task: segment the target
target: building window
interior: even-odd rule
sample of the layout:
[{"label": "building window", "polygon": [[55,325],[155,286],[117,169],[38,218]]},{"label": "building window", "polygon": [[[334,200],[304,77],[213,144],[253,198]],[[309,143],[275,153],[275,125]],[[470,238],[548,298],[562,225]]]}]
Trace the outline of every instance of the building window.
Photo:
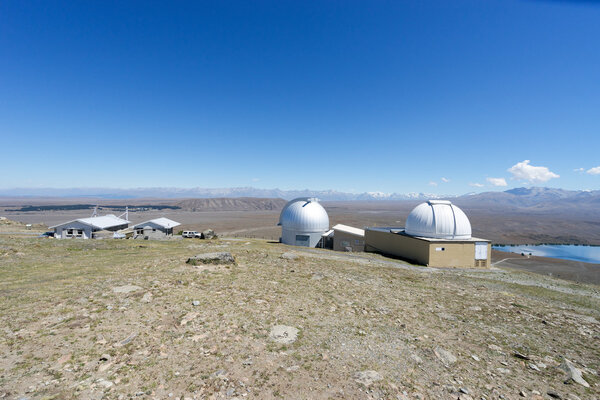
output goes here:
[{"label": "building window", "polygon": [[356,239],[355,241],[355,245],[363,245],[363,241],[361,240]]},{"label": "building window", "polygon": [[341,245],[342,247],[346,247],[350,246],[350,242],[348,241],[341,241]]},{"label": "building window", "polygon": [[445,248],[443,247],[436,247],[436,249],[434,250],[439,251],[445,251]]},{"label": "building window", "polygon": [[299,246],[306,246],[306,247],[310,246],[310,236],[308,235],[296,235],[296,245]]}]

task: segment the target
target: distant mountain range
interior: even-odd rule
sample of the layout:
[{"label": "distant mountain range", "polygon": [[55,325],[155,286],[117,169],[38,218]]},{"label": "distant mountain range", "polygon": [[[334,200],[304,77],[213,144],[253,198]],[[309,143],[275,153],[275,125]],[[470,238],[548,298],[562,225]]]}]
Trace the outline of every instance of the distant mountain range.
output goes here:
[{"label": "distant mountain range", "polygon": [[467,207],[472,210],[479,209],[510,209],[517,211],[540,214],[557,213],[582,214],[600,216],[600,190],[588,191],[581,190],[573,191],[561,189],[537,187],[523,188],[512,189],[502,192],[487,192],[471,195],[464,195],[453,199],[453,203]]},{"label": "distant mountain range", "polygon": [[362,201],[381,200],[413,200],[455,197],[423,193],[412,193],[404,194],[394,193],[390,194],[381,192],[350,193],[331,190],[311,190],[307,189],[301,190],[259,189],[251,187],[241,187],[237,188],[135,188],[127,189],[105,188],[32,188],[0,189],[0,196],[5,197],[80,197],[114,199],[141,198],[163,198],[167,199],[182,198],[280,198],[288,200],[299,197],[316,197],[324,201],[353,201],[358,200]]},{"label": "distant mountain range", "polygon": [[[422,193],[407,193],[409,194],[375,192],[351,193],[332,190],[296,190],[260,189],[249,187],[239,188],[143,188],[121,189],[108,188],[38,189],[0,189],[0,197],[42,197],[124,199],[151,198],[160,199],[222,199],[239,199],[223,205],[235,209],[240,208],[261,209],[279,208],[280,204],[275,199],[289,200],[298,197],[316,197],[323,201],[419,201],[429,199],[450,199],[458,205],[465,206],[471,209],[504,208],[544,213],[554,210],[571,210],[577,213],[585,212],[600,213],[600,190],[590,191],[573,191],[561,189],[537,187],[512,189],[501,192],[488,192],[458,196],[441,195]],[[209,209],[215,205],[206,201],[195,200],[184,204],[184,208],[192,209],[196,208]],[[270,201],[249,205],[239,202],[249,202],[249,198],[267,199]]]}]

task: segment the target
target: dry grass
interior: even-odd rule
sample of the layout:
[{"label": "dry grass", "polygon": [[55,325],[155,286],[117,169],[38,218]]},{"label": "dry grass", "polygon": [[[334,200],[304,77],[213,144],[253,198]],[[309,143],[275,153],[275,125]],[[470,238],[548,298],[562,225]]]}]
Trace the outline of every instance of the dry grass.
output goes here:
[{"label": "dry grass", "polygon": [[[242,397],[254,398],[398,398],[404,391],[409,398],[449,398],[462,387],[474,398],[519,397],[519,390],[576,394],[583,399],[598,396],[600,348],[600,296],[597,287],[569,283],[529,274],[486,271],[436,270],[414,267],[375,255],[351,255],[321,250],[294,250],[300,257],[294,261],[279,257],[291,248],[258,240],[142,242],[128,240],[68,241],[0,238],[0,392],[11,398],[130,398],[164,398],[168,396],[194,398]],[[216,251],[231,251],[239,265],[200,270],[184,263],[191,255]],[[563,356],[578,362],[592,388],[563,384],[563,373],[555,367]],[[288,346],[270,341],[268,335],[272,325],[292,325],[300,330],[299,340]],[[355,382],[352,375],[362,370],[377,370],[384,379],[366,388]],[[458,360],[446,367],[435,354],[436,347],[450,351]],[[115,294],[113,287],[133,284],[143,289]],[[531,362],[513,357],[514,350],[531,356]],[[536,372],[528,363],[547,364]]]}]

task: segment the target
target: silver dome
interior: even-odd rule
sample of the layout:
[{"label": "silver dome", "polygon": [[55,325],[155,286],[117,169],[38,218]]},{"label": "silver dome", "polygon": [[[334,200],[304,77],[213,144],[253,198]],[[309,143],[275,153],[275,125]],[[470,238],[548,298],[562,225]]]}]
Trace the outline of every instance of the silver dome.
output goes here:
[{"label": "silver dome", "polygon": [[314,232],[326,232],[329,228],[329,219],[326,210],[319,204],[317,199],[313,198],[296,198],[287,203],[281,212],[279,222],[283,229],[309,233]]},{"label": "silver dome", "polygon": [[431,200],[417,206],[412,210],[407,219],[405,229],[405,233],[412,236],[443,239],[471,239],[471,225],[468,218],[462,210],[449,201],[441,200]]}]

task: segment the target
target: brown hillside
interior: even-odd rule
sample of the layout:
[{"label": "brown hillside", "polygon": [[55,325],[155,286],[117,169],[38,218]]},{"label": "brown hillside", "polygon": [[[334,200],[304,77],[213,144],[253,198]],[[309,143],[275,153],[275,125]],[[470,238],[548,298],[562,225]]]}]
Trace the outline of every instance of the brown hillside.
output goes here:
[{"label": "brown hillside", "polygon": [[247,211],[270,210],[281,210],[286,203],[286,200],[275,198],[205,198],[201,199],[189,199],[180,201],[174,204],[185,210],[192,211]]}]

